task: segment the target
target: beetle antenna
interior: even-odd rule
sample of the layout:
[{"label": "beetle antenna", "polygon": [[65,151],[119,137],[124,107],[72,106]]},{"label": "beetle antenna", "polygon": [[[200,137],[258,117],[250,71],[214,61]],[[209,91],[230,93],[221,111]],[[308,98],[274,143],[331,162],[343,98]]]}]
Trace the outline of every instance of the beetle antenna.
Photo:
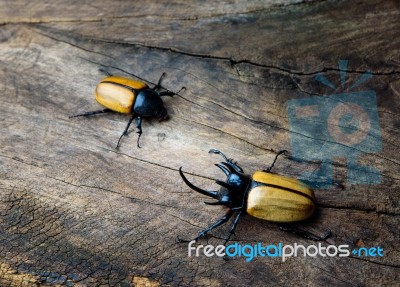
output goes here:
[{"label": "beetle antenna", "polygon": [[204,195],[211,197],[215,199],[218,199],[218,192],[216,191],[207,191],[199,188],[194,185],[190,182],[188,180],[185,176],[182,171],[182,167],[180,167],[179,170],[180,175],[185,183],[191,188],[196,191]]}]

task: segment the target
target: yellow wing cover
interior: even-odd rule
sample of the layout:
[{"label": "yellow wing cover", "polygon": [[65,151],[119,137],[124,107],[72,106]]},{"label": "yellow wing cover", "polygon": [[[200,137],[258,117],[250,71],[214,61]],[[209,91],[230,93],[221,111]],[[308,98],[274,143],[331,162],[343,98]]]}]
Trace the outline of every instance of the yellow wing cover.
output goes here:
[{"label": "yellow wing cover", "polygon": [[136,95],[135,91],[139,91],[149,87],[145,83],[126,78],[115,76],[105,77],[97,86],[96,89],[96,100],[102,105],[114,111],[122,113],[130,113],[135,100]]},{"label": "yellow wing cover", "polygon": [[247,212],[252,216],[269,221],[280,222],[291,222],[303,220],[309,217],[313,214],[315,207],[315,197],[314,193],[307,185],[300,181],[295,179],[265,172],[258,171],[253,174],[252,178],[255,183],[249,192],[247,200]]}]

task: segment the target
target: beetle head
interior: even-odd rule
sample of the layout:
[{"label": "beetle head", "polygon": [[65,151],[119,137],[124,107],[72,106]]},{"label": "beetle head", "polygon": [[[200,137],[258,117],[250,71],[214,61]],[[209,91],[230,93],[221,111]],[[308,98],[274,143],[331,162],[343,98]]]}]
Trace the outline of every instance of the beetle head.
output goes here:
[{"label": "beetle head", "polygon": [[216,164],[225,174],[227,177],[226,182],[217,180],[216,183],[221,186],[221,187],[218,193],[220,195],[219,202],[225,202],[230,204],[223,204],[232,207],[243,207],[247,189],[248,189],[251,179],[248,175],[244,174],[239,166],[231,162],[221,162],[220,164]]},{"label": "beetle head", "polygon": [[217,180],[216,183],[221,186],[219,191],[208,191],[201,189],[190,182],[186,179],[180,167],[179,171],[182,178],[187,185],[194,190],[200,193],[211,197],[218,200],[214,202],[205,202],[206,204],[215,205],[223,205],[232,208],[244,207],[245,202],[246,192],[251,181],[250,177],[242,172],[242,169],[231,161],[227,161],[215,165],[218,167],[224,172],[227,177],[226,181],[221,181]]}]

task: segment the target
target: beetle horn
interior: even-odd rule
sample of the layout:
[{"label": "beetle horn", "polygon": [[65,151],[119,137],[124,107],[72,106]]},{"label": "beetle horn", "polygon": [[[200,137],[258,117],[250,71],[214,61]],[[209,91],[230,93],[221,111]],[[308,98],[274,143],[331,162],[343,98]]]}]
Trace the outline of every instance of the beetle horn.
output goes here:
[{"label": "beetle horn", "polygon": [[217,180],[216,183],[221,186],[229,190],[230,189],[233,187],[229,184],[225,182]]},{"label": "beetle horn", "polygon": [[229,170],[224,166],[220,164],[215,164],[215,166],[217,166],[219,168],[224,172],[226,176],[229,176],[230,175],[231,171]]},{"label": "beetle horn", "polygon": [[180,167],[179,170],[180,175],[185,183],[192,189],[204,195],[209,196],[215,199],[218,199],[218,192],[216,191],[208,191],[201,189],[198,187],[197,187],[190,182],[188,180],[184,175],[182,171],[182,167]]},{"label": "beetle horn", "polygon": [[229,169],[230,172],[233,173],[237,174],[239,172],[243,172],[239,170],[238,171],[237,166],[234,165],[230,162],[221,162],[221,164],[222,164]]},{"label": "beetle horn", "polygon": [[210,149],[208,153],[212,153],[221,155],[228,163],[229,161],[229,159],[220,151],[216,149]]}]

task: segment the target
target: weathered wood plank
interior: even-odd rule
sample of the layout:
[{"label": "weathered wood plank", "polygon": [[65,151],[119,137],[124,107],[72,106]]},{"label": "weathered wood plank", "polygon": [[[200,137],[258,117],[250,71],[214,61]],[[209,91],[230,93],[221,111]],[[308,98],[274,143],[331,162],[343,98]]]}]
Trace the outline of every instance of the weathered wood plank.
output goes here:
[{"label": "weathered wood plank", "polygon": [[[253,1],[234,5],[224,1],[209,7],[197,2],[190,10],[188,4],[176,2],[165,9],[165,3],[120,2],[119,6],[108,2],[81,5],[60,3],[49,5],[16,1],[12,7],[24,7],[32,9],[13,9],[1,4],[0,57],[0,117],[1,121],[0,156],[0,283],[6,286],[36,286],[42,284],[88,286],[172,285],[197,286],[335,285],[339,286],[392,285],[398,282],[399,254],[397,246],[399,239],[399,109],[400,86],[399,51],[399,7],[395,1],[370,1],[357,5],[350,1],[335,2],[329,1],[283,6]],[[217,258],[187,257],[187,245],[175,243],[177,234],[188,239],[225,212],[220,208],[203,205],[204,197],[194,193],[182,182],[177,171],[181,165],[194,183],[210,189],[216,186],[210,179],[221,178],[221,173],[213,166],[221,159],[206,153],[211,148],[218,148],[237,160],[248,173],[269,166],[278,150],[290,148],[290,130],[286,108],[289,100],[333,93],[314,78],[320,71],[336,85],[340,83],[337,61],[348,58],[347,84],[352,84],[369,68],[373,77],[359,88],[376,91],[383,148],[379,153],[363,152],[361,161],[377,168],[382,173],[382,183],[378,185],[359,185],[346,182],[347,165],[343,158],[334,159],[334,177],[344,182],[345,189],[315,190],[319,209],[315,217],[299,226],[320,235],[329,227],[334,235],[323,244],[348,244],[352,247],[382,245],[385,251],[385,257],[367,258],[291,258],[282,264],[281,259],[257,258],[246,264],[243,258],[227,261]],[[100,108],[93,98],[94,87],[102,76],[100,66],[118,75],[135,75],[155,83],[163,71],[168,74],[163,84],[172,91],[186,85],[187,91],[165,101],[170,115],[169,121],[145,120],[143,124],[142,149],[136,149],[136,135],[133,128],[117,151],[115,145],[128,120],[127,116],[114,114],[84,119],[68,119],[69,114]],[[244,216],[233,239],[244,244],[264,243],[311,244],[305,240],[282,232],[273,224]],[[300,163],[284,156],[277,163],[274,171],[295,177],[305,170],[318,168],[317,162]],[[215,231],[209,243],[219,244],[229,227],[225,226]]]}]

